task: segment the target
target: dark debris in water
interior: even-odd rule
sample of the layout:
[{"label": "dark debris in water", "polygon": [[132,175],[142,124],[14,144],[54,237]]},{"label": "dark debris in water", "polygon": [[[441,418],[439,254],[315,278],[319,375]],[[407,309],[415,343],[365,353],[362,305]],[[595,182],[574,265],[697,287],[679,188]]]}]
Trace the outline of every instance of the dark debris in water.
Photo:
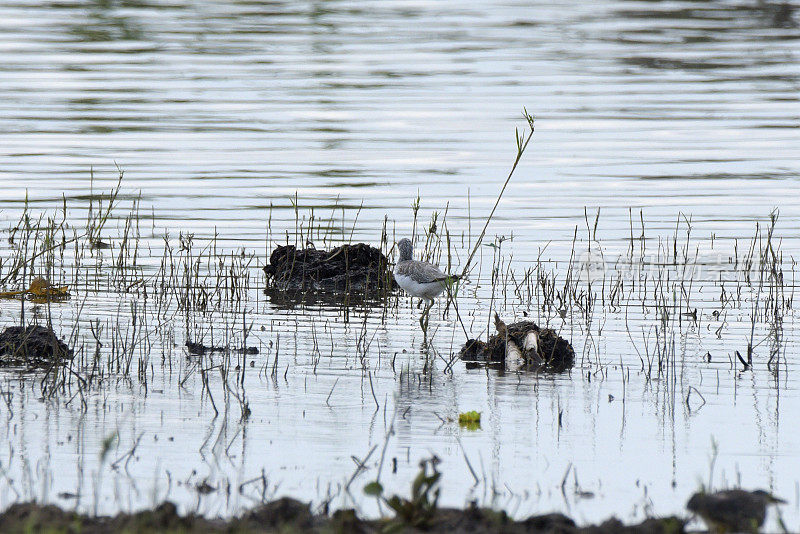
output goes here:
[{"label": "dark debris in water", "polygon": [[495,326],[498,333],[491,336],[488,342],[475,339],[468,340],[458,354],[461,359],[468,362],[500,363],[521,369],[556,372],[563,372],[573,367],[575,356],[571,344],[551,329],[540,329],[533,321],[522,321],[507,325],[495,313]]},{"label": "dark debris in water", "polygon": [[185,345],[190,355],[199,356],[211,353],[240,353],[250,355],[254,355],[259,353],[259,349],[257,347],[233,348],[206,345],[200,342],[195,342],[187,341]]},{"label": "dark debris in water", "polygon": [[0,367],[24,367],[28,369],[48,368],[56,364],[65,362],[73,357],[73,351],[62,341],[58,337],[53,330],[39,325],[32,325],[27,327],[15,326],[5,328],[0,334]]},{"label": "dark debris in water", "polygon": [[293,245],[279,246],[271,253],[269,264],[264,267],[268,282],[269,289],[287,292],[307,292],[344,293],[352,295],[379,294],[384,291],[394,289],[395,283],[386,257],[379,249],[363,243],[343,245],[329,251],[321,250],[311,247],[299,250]]},{"label": "dark debris in water", "polygon": [[684,522],[677,517],[652,518],[636,525],[625,525],[614,517],[599,525],[579,527],[569,518],[560,514],[550,514],[530,517],[521,521],[513,521],[505,512],[471,506],[464,509],[437,508],[424,528],[400,524],[391,519],[363,520],[352,510],[341,510],[329,515],[312,513],[308,504],[289,498],[282,498],[260,506],[238,518],[228,520],[208,519],[192,514],[180,515],[174,504],[166,502],[153,509],[130,514],[121,513],[113,517],[99,517],[83,515],[54,506],[29,503],[14,504],[0,515],[0,532],[11,534],[33,532],[79,532],[83,534],[94,534],[118,532],[158,533],[254,533],[299,532],[355,534],[376,534],[388,531],[412,533],[420,532],[453,534],[468,532],[478,534],[498,533],[563,534],[679,534],[684,532]]}]

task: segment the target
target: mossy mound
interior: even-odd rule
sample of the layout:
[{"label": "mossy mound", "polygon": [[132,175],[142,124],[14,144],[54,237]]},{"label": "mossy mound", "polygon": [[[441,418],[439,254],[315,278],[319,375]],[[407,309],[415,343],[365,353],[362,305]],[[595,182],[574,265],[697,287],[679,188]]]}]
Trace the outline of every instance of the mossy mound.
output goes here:
[{"label": "mossy mound", "polygon": [[24,367],[28,369],[48,368],[56,364],[63,363],[73,358],[73,351],[62,341],[58,337],[53,330],[39,325],[33,325],[28,327],[14,326],[5,328],[0,334],[0,367]]},{"label": "mossy mound", "polygon": [[271,253],[269,264],[264,267],[270,289],[286,292],[317,292],[359,295],[375,294],[394,289],[396,285],[386,257],[380,250],[364,243],[351,245],[343,245],[327,251],[314,248],[298,249],[294,245],[279,246]]}]

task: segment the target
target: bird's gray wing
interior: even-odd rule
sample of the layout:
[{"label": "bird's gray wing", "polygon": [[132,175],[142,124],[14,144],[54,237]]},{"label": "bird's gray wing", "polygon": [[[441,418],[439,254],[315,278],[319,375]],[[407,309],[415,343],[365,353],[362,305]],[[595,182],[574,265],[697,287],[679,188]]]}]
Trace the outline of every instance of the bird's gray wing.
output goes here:
[{"label": "bird's gray wing", "polygon": [[408,276],[418,283],[428,283],[440,281],[444,282],[453,277],[449,276],[441,271],[435,266],[427,262],[417,261],[406,261],[398,264],[396,272],[400,275]]}]

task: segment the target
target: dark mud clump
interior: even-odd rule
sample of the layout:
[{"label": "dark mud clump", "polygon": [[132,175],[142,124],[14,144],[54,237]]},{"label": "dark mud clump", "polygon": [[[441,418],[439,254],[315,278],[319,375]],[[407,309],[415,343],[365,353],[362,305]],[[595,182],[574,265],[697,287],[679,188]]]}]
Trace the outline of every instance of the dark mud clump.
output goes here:
[{"label": "dark mud clump", "polygon": [[498,333],[491,336],[488,342],[475,339],[468,340],[460,351],[459,356],[463,361],[504,364],[508,367],[539,371],[562,372],[573,367],[575,356],[574,351],[570,343],[551,329],[540,329],[533,321],[522,321],[507,325],[495,313],[495,326]]},{"label": "dark mud clump", "polygon": [[513,521],[505,512],[471,506],[463,510],[444,508],[435,509],[430,520],[422,528],[400,523],[395,519],[361,520],[353,510],[340,510],[330,516],[312,514],[309,505],[289,498],[282,498],[259,507],[241,517],[228,520],[208,519],[192,514],[180,515],[172,503],[166,502],[155,508],[131,514],[123,513],[113,517],[94,517],[67,511],[55,506],[30,503],[13,505],[0,515],[0,532],[11,534],[35,532],[54,532],[92,534],[125,532],[148,533],[297,533],[301,532],[355,534],[376,534],[387,531],[412,533],[421,532],[451,534],[468,532],[478,534],[500,533],[565,534],[679,534],[684,532],[684,522],[676,517],[653,518],[636,525],[626,525],[613,518],[599,525],[579,527],[569,518],[560,514],[534,516],[521,521]]},{"label": "dark mud clump", "polygon": [[153,533],[160,532],[222,532],[220,526],[201,517],[192,515],[180,516],[174,504],[166,502],[154,509],[131,514],[120,514],[114,517],[91,517],[64,510],[52,505],[40,505],[32,503],[14,504],[0,516],[0,533],[54,532],[92,534],[119,532]]},{"label": "dark mud clump", "polygon": [[29,369],[48,368],[56,364],[64,362],[72,358],[73,352],[51,329],[38,325],[33,325],[28,327],[14,326],[5,328],[0,334],[0,367],[12,366],[17,367],[25,367]]},{"label": "dark mud clump", "polygon": [[264,267],[268,283],[268,288],[284,292],[308,292],[343,293],[359,295],[378,294],[394,289],[395,283],[386,256],[378,249],[362,243],[351,245],[343,245],[329,251],[319,250],[312,247],[298,250],[294,245],[280,246],[271,253],[269,264]]},{"label": "dark mud clump", "polygon": [[[277,532],[290,531],[304,532],[312,530],[313,525],[321,518],[312,516],[309,505],[291,498],[285,497],[262,505],[244,516],[242,520],[253,527],[268,528],[273,529]],[[289,530],[289,526],[294,527]]]}]

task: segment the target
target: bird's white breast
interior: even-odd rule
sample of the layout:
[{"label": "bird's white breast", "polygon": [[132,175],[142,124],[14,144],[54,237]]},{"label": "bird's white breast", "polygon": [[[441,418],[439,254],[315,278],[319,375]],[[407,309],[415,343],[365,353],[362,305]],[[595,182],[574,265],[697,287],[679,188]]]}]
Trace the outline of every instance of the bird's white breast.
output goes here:
[{"label": "bird's white breast", "polygon": [[426,283],[420,283],[416,281],[410,276],[395,272],[394,275],[396,281],[401,288],[409,294],[415,297],[431,300],[443,291],[445,287],[444,283],[439,281]]}]

